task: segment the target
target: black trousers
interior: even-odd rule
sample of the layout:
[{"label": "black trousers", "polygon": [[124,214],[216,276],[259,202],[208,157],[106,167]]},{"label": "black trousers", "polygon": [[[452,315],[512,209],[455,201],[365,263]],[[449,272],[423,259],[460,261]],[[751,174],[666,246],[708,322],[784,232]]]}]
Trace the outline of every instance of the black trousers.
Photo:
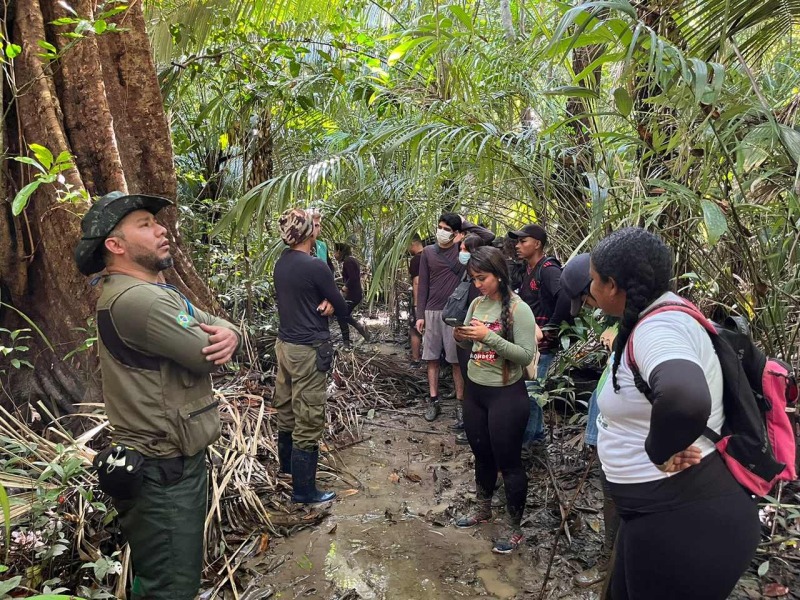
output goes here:
[{"label": "black trousers", "polygon": [[528,396],[524,381],[520,380],[508,386],[494,387],[479,385],[467,379],[463,410],[465,431],[475,457],[475,475],[479,498],[490,498],[494,490],[499,472],[503,473],[508,513],[514,520],[521,518],[527,496],[528,480],[521,459],[522,441],[529,413]]},{"label": "black trousers", "polygon": [[358,323],[352,316],[352,313],[355,308],[361,301],[355,302],[346,299],[346,303],[348,308],[348,315],[345,317],[337,317],[337,320],[341,329],[343,341],[348,342],[350,341],[350,335],[349,326],[353,324],[354,328]]},{"label": "black trousers", "polygon": [[725,600],[753,558],[760,538],[760,527],[757,505],[741,487],[738,493],[702,499],[676,509],[628,518],[623,516],[616,548],[617,556],[611,584],[611,599],[618,600]]}]

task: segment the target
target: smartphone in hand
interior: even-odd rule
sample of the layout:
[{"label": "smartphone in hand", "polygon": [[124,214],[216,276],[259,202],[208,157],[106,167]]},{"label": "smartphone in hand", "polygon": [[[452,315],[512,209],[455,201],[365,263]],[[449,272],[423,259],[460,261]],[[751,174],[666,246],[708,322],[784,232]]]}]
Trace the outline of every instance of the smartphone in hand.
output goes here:
[{"label": "smartphone in hand", "polygon": [[463,327],[464,325],[463,320],[452,317],[447,317],[449,318],[444,319],[445,324],[451,327]]}]

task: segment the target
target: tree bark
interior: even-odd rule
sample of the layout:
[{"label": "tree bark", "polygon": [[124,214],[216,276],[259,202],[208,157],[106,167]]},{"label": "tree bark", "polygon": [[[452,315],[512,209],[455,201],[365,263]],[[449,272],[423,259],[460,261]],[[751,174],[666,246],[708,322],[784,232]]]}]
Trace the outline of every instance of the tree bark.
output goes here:
[{"label": "tree bark", "polygon": [[[177,183],[172,157],[171,139],[139,2],[117,17],[123,32],[89,35],[69,45],[50,22],[63,14],[63,8],[50,0],[17,0],[13,22],[7,23],[11,40],[23,49],[8,72],[11,83],[3,106],[9,153],[26,154],[29,143],[45,145],[54,155],[67,150],[74,158],[75,167],[63,173],[66,182],[95,196],[114,190],[153,193],[175,199]],[[54,349],[37,339],[27,357],[37,367],[15,381],[15,401],[46,399],[57,412],[70,412],[78,402],[97,392],[95,353],[78,354],[66,362],[62,358],[91,335],[87,322],[93,315],[98,292],[73,264],[73,249],[80,236],[80,218],[89,205],[62,203],[56,185],[41,185],[20,217],[11,217],[10,201],[21,187],[31,181],[36,171],[18,162],[8,161],[4,167],[9,176],[0,210],[0,290],[5,290],[12,304],[35,322]],[[210,291],[196,273],[177,233],[177,211],[173,209],[163,217],[172,237],[176,269],[167,275],[197,306],[214,308]],[[49,64],[39,57],[39,40],[48,40],[62,51],[56,63]],[[91,18],[95,0],[82,0],[70,3],[82,18]],[[0,313],[1,324],[21,326],[15,312],[7,310]]]}]

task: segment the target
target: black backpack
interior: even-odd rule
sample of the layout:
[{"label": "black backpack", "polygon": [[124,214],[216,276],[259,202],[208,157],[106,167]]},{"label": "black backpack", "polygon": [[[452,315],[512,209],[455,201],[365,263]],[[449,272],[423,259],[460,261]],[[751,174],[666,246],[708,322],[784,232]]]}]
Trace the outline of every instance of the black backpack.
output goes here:
[{"label": "black backpack", "polygon": [[442,320],[446,322],[449,319],[454,319],[463,323],[468,311],[469,305],[468,297],[470,288],[472,284],[470,279],[465,272],[462,280],[449,297],[442,312]]}]

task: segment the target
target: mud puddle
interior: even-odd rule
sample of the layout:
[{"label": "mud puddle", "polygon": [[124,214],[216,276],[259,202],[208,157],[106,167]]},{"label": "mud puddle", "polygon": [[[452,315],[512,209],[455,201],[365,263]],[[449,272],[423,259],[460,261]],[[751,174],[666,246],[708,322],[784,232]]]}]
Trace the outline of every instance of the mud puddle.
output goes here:
[{"label": "mud puddle", "polygon": [[[265,575],[274,591],[273,598],[296,598],[390,600],[477,598],[517,599],[538,598],[549,547],[539,547],[530,541],[509,557],[491,553],[491,538],[501,525],[487,524],[474,529],[460,530],[451,525],[455,506],[474,494],[470,448],[456,446],[447,428],[452,419],[442,417],[432,426],[421,419],[409,415],[414,409],[376,414],[374,421],[365,423],[363,434],[371,439],[340,452],[340,458],[360,486],[348,490],[320,475],[320,487],[335,489],[340,495],[321,524],[275,542],[272,551],[284,561]],[[560,590],[547,597],[583,599],[598,598],[594,590],[565,594]],[[410,431],[406,429],[435,430],[435,435]]]}]

